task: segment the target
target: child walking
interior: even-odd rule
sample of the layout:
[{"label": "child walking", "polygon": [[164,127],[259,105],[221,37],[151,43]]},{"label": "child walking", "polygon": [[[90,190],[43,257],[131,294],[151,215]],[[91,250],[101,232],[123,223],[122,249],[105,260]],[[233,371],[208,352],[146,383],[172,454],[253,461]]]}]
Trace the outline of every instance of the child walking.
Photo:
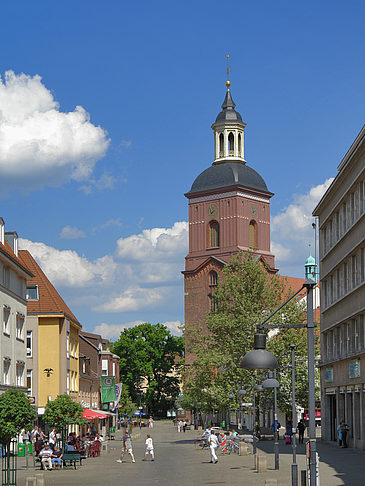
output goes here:
[{"label": "child walking", "polygon": [[153,442],[151,437],[150,434],[147,434],[147,436],[145,444],[145,454],[143,460],[146,460],[148,454],[151,454],[152,459],[150,460],[154,461],[155,457],[154,456],[154,451]]}]

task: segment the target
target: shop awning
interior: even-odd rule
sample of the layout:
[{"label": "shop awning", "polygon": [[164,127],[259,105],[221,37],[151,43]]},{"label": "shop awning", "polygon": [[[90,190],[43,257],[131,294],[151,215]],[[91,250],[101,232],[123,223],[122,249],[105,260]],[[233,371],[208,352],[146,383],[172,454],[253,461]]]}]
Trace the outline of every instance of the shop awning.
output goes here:
[{"label": "shop awning", "polygon": [[96,411],[95,410],[91,410],[86,408],[83,412],[83,418],[86,419],[90,420],[95,419],[103,419],[107,418],[107,415],[104,414]]}]

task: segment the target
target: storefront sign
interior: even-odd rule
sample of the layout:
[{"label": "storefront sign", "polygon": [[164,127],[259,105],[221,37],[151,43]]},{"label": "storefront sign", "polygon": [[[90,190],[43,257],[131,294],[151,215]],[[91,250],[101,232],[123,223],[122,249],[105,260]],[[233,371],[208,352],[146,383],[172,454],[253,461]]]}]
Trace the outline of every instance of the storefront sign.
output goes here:
[{"label": "storefront sign", "polygon": [[29,401],[31,405],[35,405],[36,402],[36,398],[34,397],[28,397]]},{"label": "storefront sign", "polygon": [[349,364],[349,378],[356,378],[360,377],[360,360],[351,360]]},{"label": "storefront sign", "polygon": [[325,368],[325,382],[333,382],[333,368],[331,367],[327,368]]},{"label": "storefront sign", "polygon": [[116,401],[115,376],[102,376],[101,379],[101,393],[102,403],[107,403]]}]

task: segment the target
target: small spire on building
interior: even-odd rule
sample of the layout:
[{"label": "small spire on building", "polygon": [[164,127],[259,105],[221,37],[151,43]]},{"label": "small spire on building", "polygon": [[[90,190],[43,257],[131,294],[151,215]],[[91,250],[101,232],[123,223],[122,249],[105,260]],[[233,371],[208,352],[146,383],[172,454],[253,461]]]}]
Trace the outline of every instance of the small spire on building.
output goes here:
[{"label": "small spire on building", "polygon": [[227,79],[226,83],[225,83],[228,90],[229,90],[229,88],[231,84],[231,82],[229,80],[229,74],[231,70],[231,68],[229,62],[229,58],[230,58],[229,54],[226,55],[227,61]]}]

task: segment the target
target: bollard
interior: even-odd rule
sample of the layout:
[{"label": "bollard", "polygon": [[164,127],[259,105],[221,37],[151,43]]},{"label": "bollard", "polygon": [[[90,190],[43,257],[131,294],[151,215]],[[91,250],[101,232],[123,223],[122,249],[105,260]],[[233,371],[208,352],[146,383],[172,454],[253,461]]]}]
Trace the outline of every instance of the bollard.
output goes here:
[{"label": "bollard", "polygon": [[266,456],[260,455],[258,455],[256,461],[256,469],[258,473],[268,472],[267,471],[267,460]]},{"label": "bollard", "polygon": [[266,479],[265,482],[265,486],[277,486],[277,480],[275,479]]},{"label": "bollard", "polygon": [[247,456],[249,454],[248,449],[248,448],[247,444],[242,441],[239,444],[239,456]]},{"label": "bollard", "polygon": [[45,486],[44,474],[43,473],[39,473],[37,474],[36,475],[36,485],[39,486]]},{"label": "bollard", "polygon": [[37,486],[37,481],[36,477],[28,477],[27,476],[25,485],[28,486]]}]

